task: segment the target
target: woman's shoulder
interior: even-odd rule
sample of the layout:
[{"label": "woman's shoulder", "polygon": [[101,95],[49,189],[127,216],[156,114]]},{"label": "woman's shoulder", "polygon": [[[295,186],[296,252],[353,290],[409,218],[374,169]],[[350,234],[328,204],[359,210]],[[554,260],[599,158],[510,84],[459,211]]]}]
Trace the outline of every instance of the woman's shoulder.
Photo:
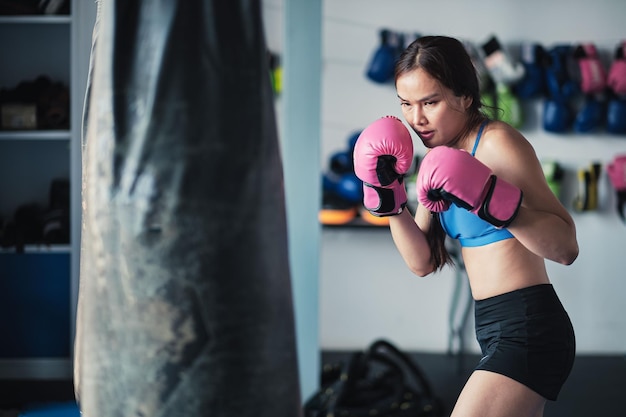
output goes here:
[{"label": "woman's shoulder", "polygon": [[492,137],[494,136],[499,137],[523,137],[520,131],[509,124],[505,122],[496,120],[490,120],[486,125],[484,129],[484,135]]},{"label": "woman's shoulder", "polygon": [[520,169],[536,162],[537,157],[534,149],[530,142],[516,129],[506,123],[499,121],[492,121],[486,127],[478,149],[476,155],[481,161],[496,171],[508,171],[512,169]]},{"label": "woman's shoulder", "polygon": [[518,130],[505,122],[499,121],[490,121],[485,128],[483,134],[480,145],[484,153],[493,154],[501,154],[504,152],[511,151],[516,153],[523,152],[534,152],[533,147],[524,135]]}]

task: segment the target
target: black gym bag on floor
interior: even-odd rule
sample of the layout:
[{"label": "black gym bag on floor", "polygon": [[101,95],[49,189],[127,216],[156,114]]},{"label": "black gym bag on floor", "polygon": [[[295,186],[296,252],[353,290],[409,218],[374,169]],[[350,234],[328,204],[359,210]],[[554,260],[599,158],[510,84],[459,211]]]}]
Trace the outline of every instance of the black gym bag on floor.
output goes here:
[{"label": "black gym bag on floor", "polygon": [[443,408],[441,402],[433,393],[429,382],[420,368],[409,357],[388,341],[378,339],[365,351],[353,352],[346,363],[332,364],[324,364],[321,377],[321,388],[304,405],[305,417],[367,417],[375,415],[383,417],[439,417],[443,415]]}]

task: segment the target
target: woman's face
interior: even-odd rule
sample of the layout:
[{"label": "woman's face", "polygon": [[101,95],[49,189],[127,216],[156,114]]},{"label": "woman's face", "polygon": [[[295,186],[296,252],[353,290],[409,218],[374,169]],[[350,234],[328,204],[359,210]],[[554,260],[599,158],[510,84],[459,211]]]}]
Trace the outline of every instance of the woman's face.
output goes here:
[{"label": "woman's face", "polygon": [[422,69],[419,68],[401,75],[396,81],[396,88],[404,117],[407,122],[418,135],[426,147],[431,148],[436,146],[452,144],[465,126],[467,119],[466,109],[471,105],[471,99],[467,97],[456,97],[451,90],[443,86],[435,79]]}]

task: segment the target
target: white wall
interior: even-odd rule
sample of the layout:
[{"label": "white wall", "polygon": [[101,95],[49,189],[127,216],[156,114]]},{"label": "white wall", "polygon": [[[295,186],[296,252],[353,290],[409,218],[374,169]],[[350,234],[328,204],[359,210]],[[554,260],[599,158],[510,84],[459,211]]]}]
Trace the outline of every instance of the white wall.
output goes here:
[{"label": "white wall", "polygon": [[[422,0],[326,0],[324,4],[323,43],[321,169],[325,169],[330,154],[345,149],[348,136],[382,115],[401,115],[393,86],[373,84],[365,76],[365,69],[378,42],[378,29],[387,28],[407,33],[444,34],[481,44],[493,33],[513,54],[521,42],[536,41],[547,47],[560,42],[573,43],[591,41],[607,56],[612,54],[619,41],[626,38],[623,19],[626,14],[626,2],[619,0],[562,0],[544,1],[490,0],[475,2],[452,0],[435,2]],[[408,350],[445,351],[448,341],[448,311],[453,288],[454,271],[450,270],[422,279],[411,275],[395,249],[387,230],[324,228],[322,235],[320,278],[320,341],[322,349],[362,348],[379,336],[386,336]],[[626,225],[620,222],[614,208],[616,202],[604,173],[600,183],[600,208],[597,212],[573,213],[577,226],[581,254],[573,265],[567,267],[548,262],[548,269],[554,284],[575,325],[579,353],[626,353],[626,314],[622,311],[626,293]],[[525,103],[527,121],[522,131],[534,146],[539,158],[556,158],[568,172],[562,201],[570,209],[576,192],[575,172],[595,160],[606,163],[617,153],[626,153],[626,136],[611,136],[601,133],[590,135],[553,135],[542,130],[540,122],[541,101]],[[415,137],[416,153],[424,152],[421,143]],[[469,330],[470,349],[478,349]]]}]

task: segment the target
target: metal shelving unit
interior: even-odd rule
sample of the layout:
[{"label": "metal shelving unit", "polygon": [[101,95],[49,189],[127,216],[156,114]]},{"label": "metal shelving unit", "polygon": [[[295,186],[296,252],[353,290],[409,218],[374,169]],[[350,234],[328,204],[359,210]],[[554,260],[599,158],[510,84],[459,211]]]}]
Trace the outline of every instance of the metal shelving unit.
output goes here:
[{"label": "metal shelving unit", "polygon": [[70,182],[70,241],[65,244],[27,244],[21,254],[11,247],[0,247],[0,331],[3,341],[0,345],[0,380],[32,380],[71,379],[75,311],[77,298],[80,242],[80,135],[82,103],[86,83],[91,35],[95,13],[94,3],[71,0],[71,15],[0,16],[0,38],[6,41],[0,51],[0,89],[12,89],[20,82],[33,80],[40,75],[48,76],[52,80],[61,82],[69,88],[69,126],[57,129],[7,130],[0,129],[0,220],[10,220],[18,206],[33,202],[45,206],[48,201],[51,180],[66,177]]}]

